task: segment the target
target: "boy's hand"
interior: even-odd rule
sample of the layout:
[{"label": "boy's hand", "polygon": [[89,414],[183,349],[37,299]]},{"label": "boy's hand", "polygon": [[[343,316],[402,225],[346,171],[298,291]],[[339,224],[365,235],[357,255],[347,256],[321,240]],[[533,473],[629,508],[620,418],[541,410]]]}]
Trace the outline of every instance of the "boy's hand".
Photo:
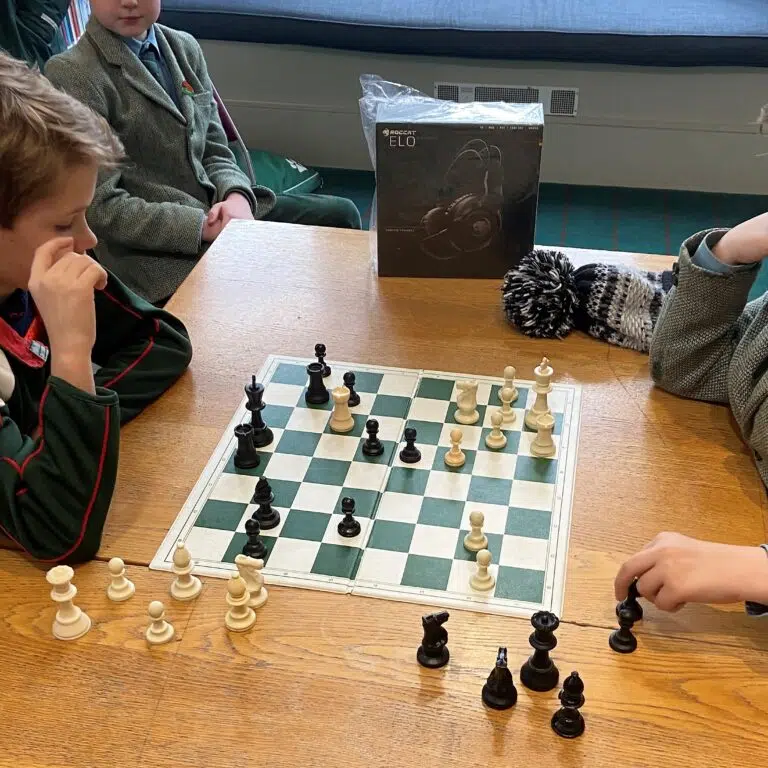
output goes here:
[{"label": "boy's hand", "polygon": [[639,577],[637,585],[640,594],[664,611],[677,611],[688,602],[707,603],[731,603],[748,601],[768,602],[768,556],[762,548],[728,545],[697,540],[677,533],[661,533],[643,549],[624,563],[615,580],[615,598],[622,601],[627,595],[629,584],[634,578]]},{"label": "boy's hand", "polygon": [[213,208],[204,222],[202,233],[202,238],[203,242],[210,243],[214,242],[221,233],[224,227],[222,222],[218,215],[214,216],[213,217],[214,211]]},{"label": "boy's hand", "polygon": [[253,215],[249,201],[245,196],[237,192],[231,192],[224,201],[215,204],[210,210],[206,222],[207,225],[212,226],[218,221],[220,225],[219,232],[224,229],[229,222],[233,219],[253,220]]},{"label": "boy's hand", "polygon": [[741,223],[727,232],[719,241],[712,250],[716,258],[725,264],[732,265],[748,264],[760,261],[768,255],[768,212]]}]

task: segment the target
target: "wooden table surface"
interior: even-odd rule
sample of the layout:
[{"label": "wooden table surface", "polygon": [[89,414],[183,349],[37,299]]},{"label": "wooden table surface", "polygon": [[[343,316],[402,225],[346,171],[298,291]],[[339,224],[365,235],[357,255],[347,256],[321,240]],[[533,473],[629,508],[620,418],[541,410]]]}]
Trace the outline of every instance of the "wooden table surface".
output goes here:
[{"label": "wooden table surface", "polygon": [[[0,766],[230,765],[246,761],[257,766],[467,766],[503,759],[505,765],[711,766],[714,755],[728,755],[728,764],[750,764],[768,749],[768,631],[764,622],[746,619],[741,606],[692,606],[670,617],[649,608],[637,631],[641,648],[628,658],[608,650],[607,632],[615,623],[612,583],[618,563],[663,529],[731,543],[757,544],[767,539],[765,492],[725,408],[677,399],[651,387],[646,356],[609,346],[577,333],[562,341],[528,339],[511,329],[502,316],[498,281],[377,279],[366,233],[262,223],[234,223],[229,227],[168,305],[188,326],[196,352],[190,371],[162,399],[123,431],[118,484],[99,558],[124,557],[139,590],[136,598],[118,607],[105,600],[105,564],[87,565],[77,571],[78,601],[93,616],[95,627],[82,641],[61,644],[49,635],[54,611],[42,573],[17,553],[0,551],[0,655],[5,683],[0,694]],[[223,630],[225,581],[208,580],[202,597],[191,605],[166,602],[181,639],[167,647],[147,649],[143,640],[147,600],[167,596],[169,575],[146,569],[242,397],[244,384],[269,353],[310,357],[318,340],[329,348],[329,359],[500,376],[505,365],[513,364],[524,379],[546,353],[559,381],[581,383],[584,391],[565,602],[555,655],[563,675],[577,668],[586,681],[588,734],[573,744],[557,738],[548,727],[555,694],[533,694],[520,687],[520,701],[510,713],[488,713],[478,697],[499,645],[507,645],[515,681],[527,653],[528,621],[454,610],[448,625],[452,662],[441,672],[426,672],[415,663],[423,606],[275,587],[254,631],[238,637]],[[670,267],[671,258],[568,251],[576,262],[618,260],[651,269]]]}]

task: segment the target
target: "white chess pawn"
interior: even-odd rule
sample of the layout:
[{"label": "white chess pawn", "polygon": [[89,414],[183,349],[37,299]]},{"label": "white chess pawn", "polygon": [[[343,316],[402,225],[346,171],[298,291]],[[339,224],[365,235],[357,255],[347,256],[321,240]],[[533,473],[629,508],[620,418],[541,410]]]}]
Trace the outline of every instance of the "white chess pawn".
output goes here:
[{"label": "white chess pawn", "polygon": [[514,392],[511,388],[503,387],[500,393],[500,396],[503,404],[500,411],[502,418],[502,422],[505,424],[513,424],[517,416],[511,406],[511,404],[514,398]]},{"label": "white chess pawn", "polygon": [[348,388],[344,386],[340,386],[333,389],[331,394],[334,402],[334,409],[329,422],[330,429],[334,432],[341,433],[346,433],[350,431],[354,428],[354,420],[349,408],[348,402],[350,397],[350,392]]},{"label": "white chess pawn", "polygon": [[554,455],[556,451],[556,447],[552,437],[555,420],[551,413],[547,413],[538,417],[537,422],[537,433],[530,446],[531,453],[539,457],[549,457]]},{"label": "white chess pawn", "polygon": [[484,514],[479,511],[474,511],[470,513],[469,519],[471,530],[464,538],[464,547],[469,551],[478,552],[487,548],[488,544],[488,537],[482,532],[482,527],[484,523]]},{"label": "white chess pawn", "polygon": [[552,390],[551,379],[553,374],[553,370],[549,363],[548,359],[544,357],[540,365],[534,369],[535,381],[532,388],[536,395],[536,399],[530,410],[526,413],[524,423],[531,430],[536,430],[538,417],[547,413],[551,413],[548,403],[547,396]]},{"label": "white chess pawn", "polygon": [[454,417],[457,422],[464,425],[471,425],[476,423],[480,417],[477,408],[477,400],[478,382],[474,380],[469,381],[461,381],[457,382],[457,410]]},{"label": "white chess pawn", "polygon": [[444,461],[447,466],[457,468],[463,466],[466,460],[466,456],[461,450],[459,446],[463,438],[463,432],[459,429],[453,429],[450,433],[450,438],[452,445],[450,449],[446,453],[444,457]]},{"label": "white chess pawn", "polygon": [[503,388],[507,388],[512,389],[513,393],[511,403],[517,400],[519,394],[515,385],[516,369],[512,366],[507,366],[504,370],[504,383],[498,394],[499,399],[501,402],[501,392]]},{"label": "white chess pawn", "polygon": [[151,646],[160,645],[170,642],[175,637],[175,629],[169,622],[165,620],[165,607],[161,601],[153,601],[149,603],[148,612],[150,619],[150,624],[145,633],[146,642]]},{"label": "white chess pawn", "polygon": [[249,600],[248,605],[254,609],[261,607],[267,600],[268,596],[268,592],[264,586],[264,578],[262,572],[264,564],[263,559],[257,559],[239,553],[235,558],[235,564],[240,574],[243,578],[246,584],[249,594]]},{"label": "white chess pawn", "polygon": [[199,578],[192,574],[194,566],[191,556],[183,540],[178,540],[173,556],[172,571],[176,577],[171,584],[170,593],[173,598],[180,601],[188,601],[197,598],[202,590],[202,584]]},{"label": "white chess pawn", "polygon": [[503,414],[499,411],[495,411],[490,418],[492,426],[491,432],[486,436],[485,441],[486,446],[492,450],[502,450],[507,444],[507,438],[502,431],[501,427],[503,419]]},{"label": "white chess pawn", "polygon": [[470,586],[473,590],[480,591],[490,591],[495,585],[495,581],[489,570],[492,558],[490,551],[483,549],[476,556],[477,571],[470,577]]},{"label": "white chess pawn", "polygon": [[135,592],[135,586],[126,576],[126,571],[124,563],[122,559],[116,557],[109,560],[108,565],[111,581],[107,588],[107,595],[110,600],[114,602],[122,602],[131,598]]},{"label": "white chess pawn", "polygon": [[85,635],[91,629],[91,621],[88,615],[73,603],[78,589],[70,582],[74,576],[74,570],[69,566],[62,565],[51,568],[46,575],[46,580],[53,586],[49,596],[59,605],[53,622],[52,631],[55,638],[62,640],[75,640]]},{"label": "white chess pawn", "polygon": [[228,630],[236,632],[244,632],[252,628],[256,621],[255,611],[248,605],[249,595],[245,581],[238,572],[230,577],[227,587],[227,602],[230,607],[225,617],[225,625]]}]

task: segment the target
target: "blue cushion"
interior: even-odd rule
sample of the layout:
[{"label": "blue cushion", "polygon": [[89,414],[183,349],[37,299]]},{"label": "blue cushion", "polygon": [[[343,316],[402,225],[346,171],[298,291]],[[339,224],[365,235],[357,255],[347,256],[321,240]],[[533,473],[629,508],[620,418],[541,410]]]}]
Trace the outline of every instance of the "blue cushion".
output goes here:
[{"label": "blue cushion", "polygon": [[666,66],[767,66],[768,14],[764,0],[367,0],[165,0],[161,23],[187,31],[200,38],[250,42],[294,44],[378,52],[522,60],[548,60]]}]

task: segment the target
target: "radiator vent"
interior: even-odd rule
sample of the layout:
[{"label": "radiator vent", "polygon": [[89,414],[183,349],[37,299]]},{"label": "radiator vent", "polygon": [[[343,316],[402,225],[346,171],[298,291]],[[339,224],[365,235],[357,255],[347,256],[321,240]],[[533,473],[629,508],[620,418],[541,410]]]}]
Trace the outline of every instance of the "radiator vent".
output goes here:
[{"label": "radiator vent", "polygon": [[545,115],[576,116],[578,105],[578,89],[571,88],[540,86],[511,86],[482,84],[435,82],[434,87],[435,98],[462,103],[475,101],[486,102],[502,101],[512,103],[542,103]]}]

